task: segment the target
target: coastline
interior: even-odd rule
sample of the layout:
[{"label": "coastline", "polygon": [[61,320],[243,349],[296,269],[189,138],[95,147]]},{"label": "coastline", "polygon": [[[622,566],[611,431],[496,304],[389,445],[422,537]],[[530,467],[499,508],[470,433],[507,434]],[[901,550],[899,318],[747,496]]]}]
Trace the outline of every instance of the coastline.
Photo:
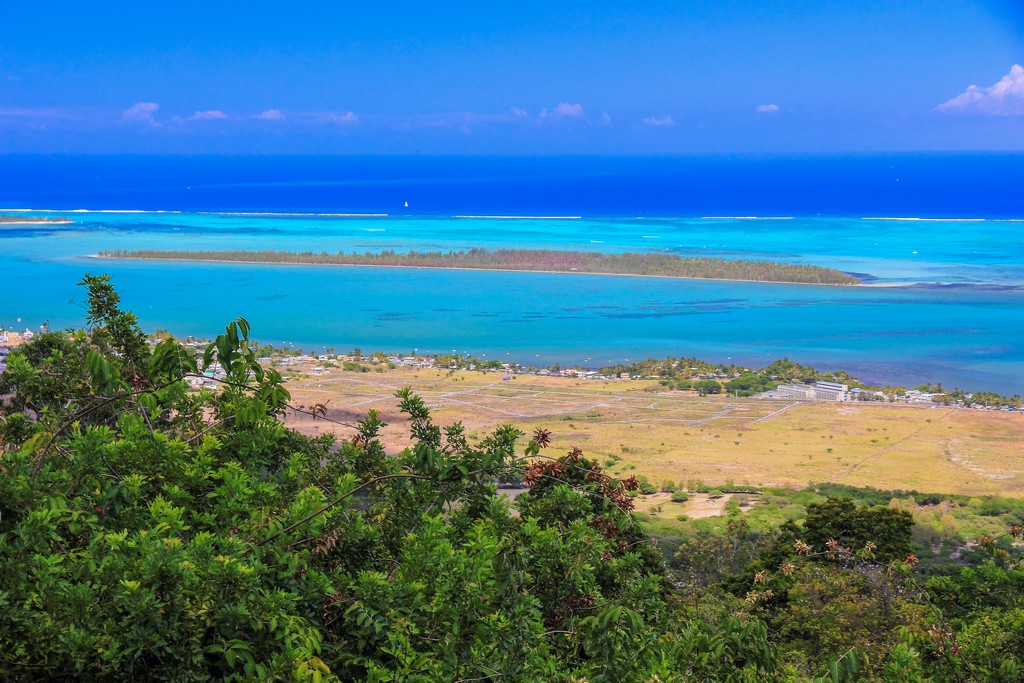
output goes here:
[{"label": "coastline", "polygon": [[99,260],[142,261],[162,261],[166,262],[235,264],[265,266],[332,267],[413,269],[414,270],[446,270],[488,272],[500,272],[533,274],[580,275],[643,278],[653,278],[673,280],[691,280],[700,281],[809,286],[822,287],[860,287],[869,286],[862,282],[846,284],[834,283],[819,283],[731,278],[716,278],[666,275],[596,272],[565,270],[518,269],[510,268],[490,268],[463,266],[433,266],[411,265],[320,263],[296,261],[278,263],[274,262],[250,260],[167,258],[151,257],[128,257],[110,256],[97,253],[83,256]]}]

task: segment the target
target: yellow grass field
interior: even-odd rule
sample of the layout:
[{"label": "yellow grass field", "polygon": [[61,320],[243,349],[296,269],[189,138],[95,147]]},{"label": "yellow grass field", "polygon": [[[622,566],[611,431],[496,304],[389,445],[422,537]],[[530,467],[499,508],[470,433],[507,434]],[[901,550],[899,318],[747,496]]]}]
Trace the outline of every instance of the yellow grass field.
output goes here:
[{"label": "yellow grass field", "polygon": [[[889,489],[913,489],[923,492],[1024,497],[1024,414],[880,404],[836,404],[713,397],[701,398],[688,392],[666,391],[654,381],[594,381],[519,375],[506,382],[501,374],[400,368],[383,372],[360,373],[329,369],[319,378],[298,374],[289,384],[295,404],[326,404],[329,419],[352,424],[372,408],[380,411],[389,425],[383,438],[390,449],[407,446],[406,424],[398,412],[394,392],[407,385],[422,396],[439,424],[461,420],[472,437],[480,438],[497,424],[512,423],[528,433],[541,426],[554,432],[550,455],[578,446],[617,475],[643,474],[656,486],[669,479],[677,484],[799,486],[824,481]],[[288,423],[307,434],[331,431],[348,437],[350,428],[289,412]]]}]

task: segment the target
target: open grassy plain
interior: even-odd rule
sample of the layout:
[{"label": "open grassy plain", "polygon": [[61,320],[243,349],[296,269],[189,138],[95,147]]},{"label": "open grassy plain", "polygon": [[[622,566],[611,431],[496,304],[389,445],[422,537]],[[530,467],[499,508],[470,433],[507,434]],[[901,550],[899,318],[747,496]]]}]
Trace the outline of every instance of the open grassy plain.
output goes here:
[{"label": "open grassy plain", "polygon": [[[966,495],[995,495],[1024,498],[1024,414],[883,404],[829,404],[697,396],[688,392],[666,391],[654,380],[601,381],[518,375],[506,381],[501,374],[403,368],[366,374],[338,369],[313,377],[299,373],[289,384],[295,404],[325,404],[329,420],[352,423],[362,418],[370,408],[380,411],[389,425],[384,431],[385,444],[391,449],[407,446],[407,423],[398,412],[394,391],[409,385],[426,400],[438,424],[461,420],[472,438],[481,438],[497,424],[512,423],[528,433],[541,426],[555,434],[549,453],[556,454],[575,445],[618,476],[645,475],[656,487],[667,481],[692,488],[697,481],[709,486],[799,486],[821,482]],[[308,434],[331,430],[346,438],[353,431],[341,425],[289,412],[288,424]]]}]

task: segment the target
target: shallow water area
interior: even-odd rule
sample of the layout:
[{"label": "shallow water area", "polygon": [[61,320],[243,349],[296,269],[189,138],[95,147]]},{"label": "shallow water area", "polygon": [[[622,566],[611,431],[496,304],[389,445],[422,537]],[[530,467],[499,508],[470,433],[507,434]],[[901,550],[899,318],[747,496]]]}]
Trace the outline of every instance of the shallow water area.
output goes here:
[{"label": "shallow water area", "polygon": [[[853,372],[863,380],[912,386],[925,381],[1018,394],[1024,384],[1024,242],[1020,223],[1002,221],[901,221],[853,218],[558,218],[273,214],[262,212],[58,212],[23,213],[70,216],[73,225],[11,225],[0,230],[0,248],[6,257],[8,293],[0,302],[0,323],[8,328],[82,325],[82,291],[75,286],[85,272],[110,272],[126,306],[137,312],[146,329],[165,328],[177,334],[213,335],[238,314],[248,318],[261,341],[307,348],[456,351],[538,365],[576,363],[595,367],[643,357],[688,356],[760,366],[780,357]],[[350,251],[465,249],[476,246],[610,251],[665,251],[687,255],[761,259],[821,265],[870,276],[872,287],[835,287],[561,274],[456,271],[332,266],[288,266],[95,259],[90,256],[111,249]],[[904,287],[917,281],[948,286]]]}]

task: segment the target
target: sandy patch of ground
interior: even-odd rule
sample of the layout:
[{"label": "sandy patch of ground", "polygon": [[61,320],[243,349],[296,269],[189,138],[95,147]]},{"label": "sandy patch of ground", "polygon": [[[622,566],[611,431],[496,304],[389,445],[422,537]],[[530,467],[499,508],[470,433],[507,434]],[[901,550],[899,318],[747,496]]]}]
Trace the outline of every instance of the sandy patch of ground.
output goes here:
[{"label": "sandy patch of ground", "polygon": [[[707,494],[691,493],[688,501],[681,503],[671,502],[671,493],[657,493],[638,497],[635,501],[637,511],[649,514],[674,517],[681,514],[693,519],[697,519],[718,516],[724,514],[726,505],[732,497],[732,493],[713,498]],[[653,512],[658,506],[662,507],[660,512]]]}]

